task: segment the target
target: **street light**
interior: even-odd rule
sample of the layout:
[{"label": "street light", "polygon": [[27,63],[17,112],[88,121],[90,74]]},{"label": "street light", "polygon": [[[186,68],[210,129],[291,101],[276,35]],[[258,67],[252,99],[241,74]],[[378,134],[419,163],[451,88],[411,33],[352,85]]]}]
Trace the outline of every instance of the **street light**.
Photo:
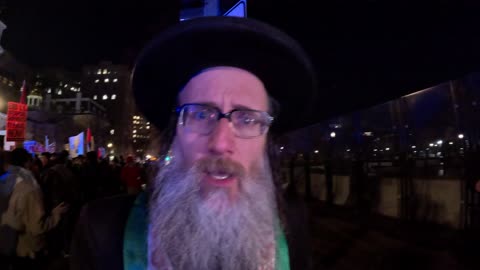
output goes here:
[{"label": "street light", "polygon": [[108,143],[107,147],[110,148],[114,147],[113,146],[113,144],[112,143]]},{"label": "street light", "polygon": [[336,133],[335,132],[331,132],[330,135],[331,138],[335,138],[336,137]]},{"label": "street light", "polygon": [[459,134],[458,137],[459,139],[463,139],[464,137],[464,135],[463,134]]}]

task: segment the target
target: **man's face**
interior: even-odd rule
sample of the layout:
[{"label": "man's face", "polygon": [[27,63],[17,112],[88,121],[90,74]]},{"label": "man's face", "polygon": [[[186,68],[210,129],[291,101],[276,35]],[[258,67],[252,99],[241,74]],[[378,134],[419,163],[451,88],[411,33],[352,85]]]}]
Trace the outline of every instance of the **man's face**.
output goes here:
[{"label": "man's face", "polygon": [[[190,103],[207,104],[218,108],[221,112],[226,113],[236,109],[249,109],[261,111],[268,111],[268,100],[267,93],[263,84],[256,76],[242,69],[231,67],[214,67],[206,70],[191,79],[179,95],[179,105]],[[192,167],[195,163],[203,159],[216,158],[232,161],[243,167],[245,174],[249,176],[259,165],[265,156],[266,146],[266,134],[246,139],[234,135],[233,127],[227,119],[222,118],[210,134],[204,135],[191,131],[181,125],[177,125],[176,135],[173,146],[176,153],[179,153],[182,160],[187,169]],[[235,201],[238,195],[240,183],[237,177],[218,171],[211,171],[205,170],[200,180],[201,193],[205,195],[220,190],[226,192],[230,201]]]},{"label": "man's face", "polygon": [[47,157],[44,155],[40,155],[40,159],[42,163],[43,166],[46,166],[48,162],[48,157]]}]

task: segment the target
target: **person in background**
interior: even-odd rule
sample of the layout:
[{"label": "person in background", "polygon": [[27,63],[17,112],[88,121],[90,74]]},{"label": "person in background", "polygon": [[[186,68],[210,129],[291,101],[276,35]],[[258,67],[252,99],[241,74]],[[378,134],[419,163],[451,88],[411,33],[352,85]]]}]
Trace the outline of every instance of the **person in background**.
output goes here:
[{"label": "person in background", "polygon": [[18,238],[16,246],[16,254],[17,258],[14,264],[17,269],[40,269],[46,255],[45,253],[46,243],[45,234],[57,226],[60,221],[63,214],[68,211],[68,206],[62,202],[58,205],[50,212],[45,211],[42,191],[39,186],[31,171],[26,169],[31,161],[31,156],[24,148],[17,148],[11,151],[8,181],[14,181],[14,187],[10,197],[7,210],[2,214],[0,224],[7,225],[15,230],[18,234]]},{"label": "person in background", "polygon": [[121,173],[121,180],[125,187],[126,187],[127,193],[128,194],[134,195],[138,194],[141,190],[142,183],[142,173],[141,169],[135,162],[133,157],[129,155],[126,159],[126,163],[124,167],[122,168]]}]

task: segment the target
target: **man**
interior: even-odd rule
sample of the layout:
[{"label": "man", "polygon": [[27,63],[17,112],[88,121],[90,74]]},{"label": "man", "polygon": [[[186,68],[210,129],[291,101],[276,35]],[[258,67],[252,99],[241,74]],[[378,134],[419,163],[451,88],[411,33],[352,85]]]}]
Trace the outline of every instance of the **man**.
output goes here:
[{"label": "man", "polygon": [[51,230],[58,224],[61,219],[61,215],[68,210],[67,206],[61,203],[52,210],[50,214],[46,213],[44,207],[43,194],[38,184],[31,171],[25,169],[31,161],[31,156],[24,148],[15,148],[10,155],[10,165],[8,169],[9,173],[7,182],[13,182],[13,189],[9,198],[7,210],[0,216],[0,224],[11,228],[18,232],[18,239],[16,245],[16,256],[20,258],[16,262],[18,269],[31,269],[35,267],[39,268],[38,264],[40,259],[45,256],[45,233]]},{"label": "man", "polygon": [[142,183],[141,174],[141,170],[139,166],[135,163],[133,156],[128,156],[126,160],[126,165],[122,168],[120,177],[122,182],[125,186],[128,194],[132,194],[134,195],[138,194],[141,190]]},{"label": "man", "polygon": [[[284,33],[270,26],[251,19],[227,17],[206,17],[183,22],[167,30],[149,44],[137,60],[132,79],[132,85],[137,104],[148,120],[165,132],[163,140],[165,161],[154,179],[149,182],[149,192],[130,199],[116,198],[95,202],[84,209],[79,222],[76,241],[72,246],[72,269],[306,269],[310,268],[309,248],[305,234],[308,225],[299,208],[284,207],[281,193],[276,160],[272,158],[277,148],[270,145],[269,130],[276,126],[285,130],[301,126],[307,118],[303,113],[314,99],[315,85],[314,73],[306,55],[296,42]],[[276,111],[279,102],[281,106],[280,114]]]}]

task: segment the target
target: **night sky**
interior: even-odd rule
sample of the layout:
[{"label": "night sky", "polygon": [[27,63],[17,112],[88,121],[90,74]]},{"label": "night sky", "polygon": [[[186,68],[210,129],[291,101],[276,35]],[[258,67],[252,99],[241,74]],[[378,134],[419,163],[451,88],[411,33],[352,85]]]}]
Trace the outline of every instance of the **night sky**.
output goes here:
[{"label": "night sky", "polygon": [[[249,0],[248,5],[249,17],[260,19],[279,27],[300,41],[311,56],[318,71],[322,93],[323,102],[319,104],[319,114],[328,117],[346,111],[368,107],[448,80],[457,78],[467,73],[480,70],[480,9],[478,4],[461,5],[454,1],[439,1],[434,5],[391,4],[385,6],[384,1],[354,0],[355,4],[339,1]],[[35,67],[58,66],[73,70],[79,70],[83,64],[94,64],[101,60],[110,60],[116,63],[131,64],[139,50],[153,35],[178,20],[180,2],[170,1],[47,1],[7,0],[7,8],[0,17],[8,26],[1,44],[23,62]],[[340,2],[336,4],[318,4],[318,2]]]}]

